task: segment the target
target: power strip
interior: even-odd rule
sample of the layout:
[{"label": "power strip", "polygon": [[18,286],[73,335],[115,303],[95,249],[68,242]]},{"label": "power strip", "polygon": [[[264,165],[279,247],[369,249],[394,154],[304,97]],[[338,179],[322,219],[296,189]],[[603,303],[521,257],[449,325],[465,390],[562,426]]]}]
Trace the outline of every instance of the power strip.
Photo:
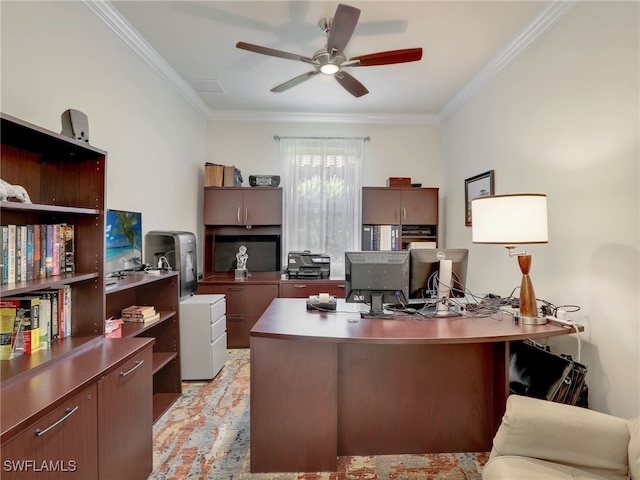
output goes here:
[{"label": "power strip", "polygon": [[575,324],[573,321],[561,319],[551,315],[547,315],[546,317],[548,320],[562,325],[569,326],[573,327]]}]

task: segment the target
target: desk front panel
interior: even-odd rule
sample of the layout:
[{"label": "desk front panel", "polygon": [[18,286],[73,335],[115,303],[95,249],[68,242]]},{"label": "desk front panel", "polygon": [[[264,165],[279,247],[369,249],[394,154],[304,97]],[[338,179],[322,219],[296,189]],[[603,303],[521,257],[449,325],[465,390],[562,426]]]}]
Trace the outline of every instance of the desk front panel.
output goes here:
[{"label": "desk front panel", "polygon": [[[372,455],[448,452],[468,452],[489,451],[502,414],[508,391],[504,382],[505,364],[505,343],[500,343],[462,344],[385,345],[375,344],[340,344],[338,351],[338,455]],[[496,409],[495,405],[502,405],[502,409]]]}]

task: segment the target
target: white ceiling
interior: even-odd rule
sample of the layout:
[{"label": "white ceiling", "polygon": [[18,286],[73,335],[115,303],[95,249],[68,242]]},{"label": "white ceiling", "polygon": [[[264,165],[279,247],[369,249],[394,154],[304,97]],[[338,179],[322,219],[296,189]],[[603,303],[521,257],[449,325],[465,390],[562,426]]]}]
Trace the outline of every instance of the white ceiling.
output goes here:
[{"label": "white ceiling", "polygon": [[[86,5],[112,28],[208,118],[252,118],[282,116],[320,118],[410,118],[420,121],[439,121],[487,78],[497,71],[557,19],[566,10],[566,2],[524,1],[352,1],[345,2],[361,10],[358,25],[344,53],[347,57],[398,49],[422,47],[424,56],[420,62],[392,65],[352,68],[348,71],[368,88],[370,93],[360,98],[353,97],[330,76],[318,75],[283,93],[271,93],[271,88],[314,68],[302,62],[266,56],[238,49],[235,43],[242,41],[310,57],[325,45],[326,37],[317,22],[333,15],[339,1],[129,1],[102,2],[85,1]],[[196,91],[205,88],[214,92]]]}]

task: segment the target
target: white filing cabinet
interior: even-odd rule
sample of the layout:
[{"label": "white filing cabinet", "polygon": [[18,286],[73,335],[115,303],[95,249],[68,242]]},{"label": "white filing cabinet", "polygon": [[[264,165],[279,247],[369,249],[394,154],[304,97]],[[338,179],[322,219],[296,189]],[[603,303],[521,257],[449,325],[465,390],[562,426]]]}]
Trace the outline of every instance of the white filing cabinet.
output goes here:
[{"label": "white filing cabinet", "polygon": [[180,300],[180,349],[182,380],[205,380],[214,378],[224,365],[227,351],[226,314],[226,303],[224,295],[214,294],[210,295],[195,295]]}]

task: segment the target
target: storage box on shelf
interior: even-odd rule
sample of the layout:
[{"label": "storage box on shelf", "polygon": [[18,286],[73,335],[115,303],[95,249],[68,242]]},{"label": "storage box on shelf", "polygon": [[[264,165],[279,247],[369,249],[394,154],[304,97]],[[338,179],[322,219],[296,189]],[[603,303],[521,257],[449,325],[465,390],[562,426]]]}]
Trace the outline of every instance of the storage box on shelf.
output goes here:
[{"label": "storage box on shelf", "polygon": [[140,337],[152,337],[156,340],[153,349],[153,419],[154,423],[181,395],[182,391],[180,366],[179,307],[179,274],[175,270],[154,275],[148,274],[128,275],[106,288],[106,317],[119,318],[123,309],[133,305],[144,305],[153,306],[159,317],[143,322],[123,322],[121,335],[123,338]]}]

